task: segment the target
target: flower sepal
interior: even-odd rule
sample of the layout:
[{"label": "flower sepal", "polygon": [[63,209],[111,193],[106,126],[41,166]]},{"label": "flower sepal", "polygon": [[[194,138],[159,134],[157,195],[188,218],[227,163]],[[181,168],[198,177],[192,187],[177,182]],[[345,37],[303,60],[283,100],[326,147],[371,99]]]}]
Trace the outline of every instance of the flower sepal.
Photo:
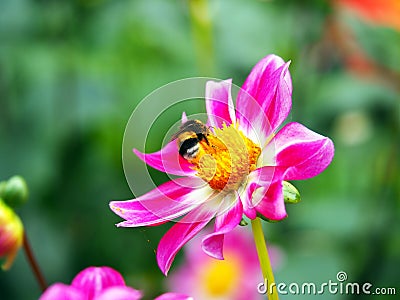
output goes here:
[{"label": "flower sepal", "polygon": [[283,181],[283,192],[284,202],[287,203],[291,204],[295,204],[301,201],[301,199],[299,191],[290,183],[286,181]]},{"label": "flower sepal", "polygon": [[288,217],[287,215],[283,218],[279,220],[276,220],[270,219],[261,214],[262,213],[257,212],[257,217],[264,221],[271,223],[277,223],[281,221],[282,221]]},{"label": "flower sepal", "polygon": [[241,226],[247,226],[248,224],[247,220],[246,220],[243,218],[242,218],[239,224]]}]

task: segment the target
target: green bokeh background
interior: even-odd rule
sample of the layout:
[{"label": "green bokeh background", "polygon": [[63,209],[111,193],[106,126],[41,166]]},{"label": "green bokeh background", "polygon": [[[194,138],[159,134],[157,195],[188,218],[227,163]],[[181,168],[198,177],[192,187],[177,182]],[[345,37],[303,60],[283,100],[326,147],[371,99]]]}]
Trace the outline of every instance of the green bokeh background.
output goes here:
[{"label": "green bokeh background", "polygon": [[[0,181],[19,173],[26,179],[30,189],[29,202],[18,211],[48,282],[70,282],[77,272],[90,265],[109,265],[120,271],[129,285],[144,290],[149,300],[164,291],[163,277],[156,264],[155,251],[159,240],[170,225],[148,228],[124,229],[113,226],[121,220],[108,209],[108,201],[118,199],[129,199],[133,197],[124,176],[121,156],[122,142],[125,126],[135,106],[153,90],[174,80],[197,76],[232,78],[235,84],[241,85],[255,63],[270,52],[292,61],[290,68],[293,80],[293,108],[287,121],[297,121],[334,140],[336,151],[334,160],[325,172],[313,179],[294,183],[301,193],[303,202],[288,208],[289,217],[282,222],[264,226],[268,240],[283,249],[287,260],[275,274],[277,282],[323,282],[336,279],[337,271],[346,271],[351,282],[371,282],[374,286],[393,287],[400,293],[399,154],[399,113],[400,33],[393,29],[367,24],[350,13],[339,13],[326,1],[210,1],[211,37],[206,27],[193,30],[194,23],[187,1],[135,1],[77,0],[73,1],[31,0],[2,0],[0,4]],[[377,76],[363,76],[348,70],[339,44],[332,42],[326,47],[326,25],[331,18],[345,25],[365,53],[382,68]],[[0,299],[38,299],[40,291],[21,250],[10,272],[0,272]],[[147,145],[157,151],[168,128],[159,121],[156,128],[152,129]],[[363,299],[356,295],[322,295],[318,299]],[[192,113],[204,111],[205,107],[187,105],[186,110]],[[151,171],[157,183],[165,181],[166,175]],[[180,252],[171,271],[183,260]],[[181,112],[177,112],[169,123],[179,120]],[[281,299],[304,299],[289,294]],[[383,299],[378,296],[369,296],[364,299]]]}]

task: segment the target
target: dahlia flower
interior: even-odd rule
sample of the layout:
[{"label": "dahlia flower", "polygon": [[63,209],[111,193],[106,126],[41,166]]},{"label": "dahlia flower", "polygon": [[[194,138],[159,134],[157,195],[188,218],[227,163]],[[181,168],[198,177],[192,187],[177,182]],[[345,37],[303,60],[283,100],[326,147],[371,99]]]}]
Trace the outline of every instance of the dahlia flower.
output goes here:
[{"label": "dahlia flower", "polygon": [[[160,224],[182,217],[161,239],[157,251],[157,262],[162,272],[167,275],[174,258],[183,245],[201,231],[211,220],[215,218],[214,232],[205,236],[202,241],[202,251],[215,258],[223,260],[223,247],[224,235],[234,229],[241,222],[243,215],[254,220],[258,215],[271,220],[281,220],[287,216],[282,188],[283,181],[308,179],[322,172],[329,164],[333,158],[334,148],[331,140],[308,129],[304,126],[294,122],[286,124],[278,132],[278,128],[286,118],[291,108],[292,84],[288,66],[279,56],[269,55],[257,63],[238,92],[235,107],[231,95],[231,79],[218,82],[210,81],[206,83],[205,102],[208,118],[209,133],[206,139],[199,140],[198,154],[186,160],[180,155],[176,140],[170,142],[158,152],[145,154],[134,149],[134,153],[148,165],[163,172],[184,177],[174,179],[135,199],[126,201],[111,201],[110,209],[125,220],[116,226],[134,227]],[[186,114],[182,115],[182,122],[186,123]]]},{"label": "dahlia flower", "polygon": [[[133,300],[142,299],[142,292],[125,285],[124,280],[120,273],[109,267],[88,267],[77,274],[73,280],[71,285],[66,285],[62,283],[56,283],[49,287],[38,300],[122,300]],[[189,300],[193,298],[181,294],[167,293],[156,298],[155,300]]]},{"label": "dahlia flower", "polygon": [[[225,260],[216,260],[205,254],[201,249],[201,240],[198,236],[184,246],[185,254],[182,264],[166,279],[169,289],[182,293],[190,293],[194,299],[198,299],[221,300],[225,299],[234,300],[260,300],[266,297],[259,293],[256,287],[263,279],[259,264],[256,248],[251,234],[248,228],[239,227],[233,230],[229,233],[225,235],[224,244],[224,254]],[[271,257],[272,266],[275,268],[280,265],[282,258],[282,252],[275,247],[270,246],[268,251]]]}]

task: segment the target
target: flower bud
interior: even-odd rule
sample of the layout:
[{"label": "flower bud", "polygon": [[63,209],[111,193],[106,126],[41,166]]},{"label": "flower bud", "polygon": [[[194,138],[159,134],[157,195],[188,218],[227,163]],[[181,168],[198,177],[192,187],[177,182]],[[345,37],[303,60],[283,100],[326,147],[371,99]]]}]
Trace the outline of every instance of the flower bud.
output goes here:
[{"label": "flower bud", "polygon": [[300,194],[296,188],[290,183],[286,181],[283,181],[283,194],[285,203],[295,204],[296,203],[300,202],[301,199]]},{"label": "flower bud", "polygon": [[28,195],[28,190],[27,185],[24,179],[20,176],[12,176],[8,181],[4,181],[0,183],[0,198],[2,198],[6,204],[13,208],[15,208],[23,204],[27,201]]},{"label": "flower bud", "polygon": [[4,258],[5,260],[2,265],[2,270],[8,270],[11,266],[14,260],[19,249],[22,245],[23,241],[23,226],[21,221],[19,217],[15,214],[13,210],[9,207],[0,199],[0,258]]},{"label": "flower bud", "polygon": [[125,282],[121,274],[115,270],[109,267],[104,266],[102,267],[89,267],[79,272],[73,280],[71,285],[76,288],[82,290],[86,295],[88,299],[93,299],[99,296],[101,292],[111,287],[116,286],[125,286]]}]

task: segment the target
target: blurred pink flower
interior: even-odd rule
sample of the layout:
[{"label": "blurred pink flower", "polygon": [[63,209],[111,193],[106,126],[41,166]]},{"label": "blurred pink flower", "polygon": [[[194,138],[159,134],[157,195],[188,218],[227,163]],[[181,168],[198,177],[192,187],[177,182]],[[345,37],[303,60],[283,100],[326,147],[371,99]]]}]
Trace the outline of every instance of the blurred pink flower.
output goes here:
[{"label": "blurred pink flower", "polygon": [[3,270],[7,270],[11,267],[14,260],[17,254],[23,243],[23,238],[24,232],[23,225],[20,219],[13,209],[8,206],[0,199],[0,258],[5,258],[5,262],[1,265]]},{"label": "blurred pink flower", "polygon": [[[215,229],[202,240],[202,248],[209,255],[218,259],[223,259],[222,251],[224,235],[237,226],[244,215],[253,220],[258,214],[270,220],[281,220],[287,216],[284,203],[282,184],[283,180],[301,180],[316,176],[328,166],[333,158],[334,148],[331,140],[310,130],[298,123],[288,123],[277,133],[278,128],[286,118],[291,108],[292,83],[288,69],[289,65],[278,56],[268,55],[255,66],[239,91],[235,110],[231,95],[231,80],[217,82],[207,81],[205,101],[210,129],[207,139],[199,141],[199,155],[186,161],[179,155],[176,141],[172,141],[158,152],[150,154],[141,153],[134,148],[136,155],[153,168],[174,175],[185,176],[165,183],[146,194],[130,201],[112,201],[109,206],[116,214],[126,220],[116,225],[124,227],[134,227],[160,224],[184,215],[163,237],[158,245],[157,254],[158,264],[163,273],[167,274],[175,256],[181,247],[198,233],[215,216]],[[182,122],[186,122],[186,115],[182,115]]]},{"label": "blurred pink flower", "polygon": [[[56,283],[49,287],[42,295],[39,300],[134,300],[142,298],[142,293],[126,285],[124,280],[120,273],[109,267],[88,267],[77,274],[73,280],[71,285],[66,285],[62,283]],[[156,298],[156,300],[190,300],[191,298],[181,294],[167,293]]]},{"label": "blurred pink flower", "polygon": [[[263,299],[264,296],[258,293],[257,286],[263,279],[259,266],[259,262],[254,242],[248,228],[236,228],[229,233],[225,235],[224,248],[224,252],[225,260],[215,260],[204,253],[201,249],[201,239],[195,238],[185,246],[185,259],[176,271],[166,279],[169,288],[180,293],[189,293],[197,300],[205,299],[210,300],[254,300]],[[268,249],[274,270],[281,261],[281,252],[271,245]]]}]

